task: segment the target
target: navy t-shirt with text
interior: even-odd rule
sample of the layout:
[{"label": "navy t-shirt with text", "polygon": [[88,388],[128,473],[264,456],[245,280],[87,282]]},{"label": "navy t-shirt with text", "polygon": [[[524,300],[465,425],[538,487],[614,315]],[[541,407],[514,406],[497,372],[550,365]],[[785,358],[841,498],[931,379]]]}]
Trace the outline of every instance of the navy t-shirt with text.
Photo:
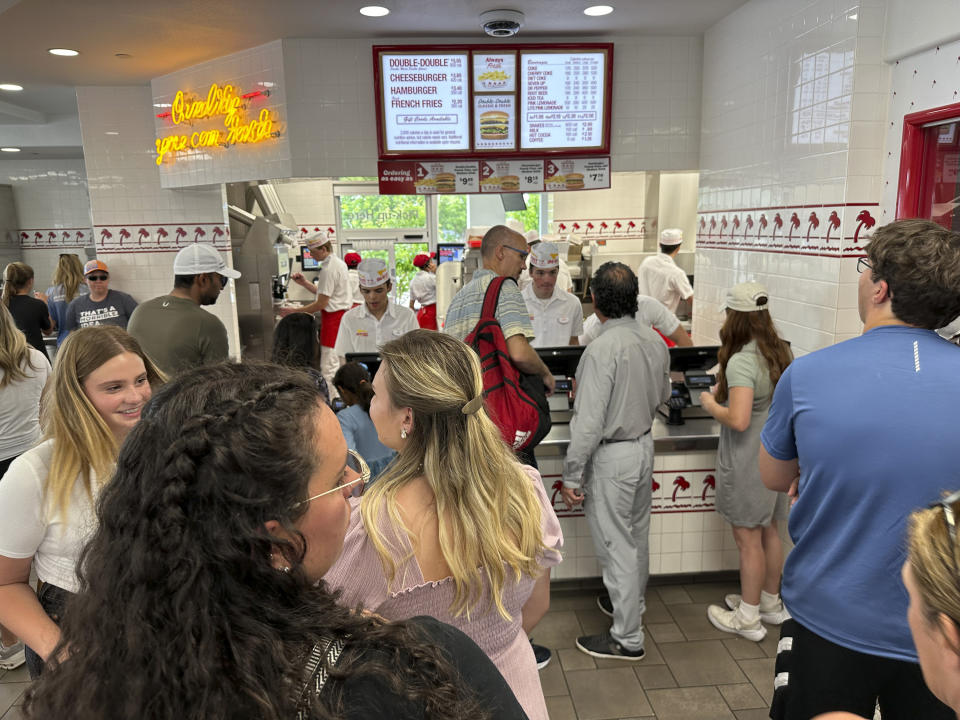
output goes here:
[{"label": "navy t-shirt with text", "polygon": [[77,297],[69,304],[66,314],[66,327],[68,332],[79,327],[88,327],[100,325],[115,325],[126,329],[130,316],[138,303],[128,294],[114,290],[108,290],[107,296],[102,301],[95,301],[88,295]]}]

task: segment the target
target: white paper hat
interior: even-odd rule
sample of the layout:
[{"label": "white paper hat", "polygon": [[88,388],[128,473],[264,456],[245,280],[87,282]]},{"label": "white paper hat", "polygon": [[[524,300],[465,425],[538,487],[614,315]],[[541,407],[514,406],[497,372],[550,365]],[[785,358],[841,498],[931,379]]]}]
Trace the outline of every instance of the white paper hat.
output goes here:
[{"label": "white paper hat", "polygon": [[361,287],[370,288],[378,287],[389,281],[390,277],[386,262],[380,258],[369,258],[363,260],[357,267],[359,279],[359,283]]},{"label": "white paper hat", "polygon": [[667,246],[676,246],[682,244],[683,238],[682,230],[677,228],[669,228],[662,231],[660,237],[660,244]]},{"label": "white paper hat", "polygon": [[306,244],[308,248],[313,248],[322,246],[331,240],[325,231],[321,231],[310,236],[306,240]]},{"label": "white paper hat", "polygon": [[542,239],[539,234],[537,230],[531,230],[524,233],[524,236],[528,245],[539,242]]},{"label": "white paper hat", "polygon": [[540,242],[532,247],[530,251],[530,266],[542,269],[551,269],[559,266],[559,248],[555,243],[547,242]]},{"label": "white paper hat", "polygon": [[506,220],[505,224],[507,228],[522,235],[524,234],[524,230],[523,226],[521,222],[513,218],[510,218]]},{"label": "white paper hat", "polygon": [[241,273],[227,266],[220,252],[208,243],[195,243],[185,247],[178,252],[175,258],[173,268],[175,275],[196,275],[214,272],[228,278],[236,279],[241,277]]}]

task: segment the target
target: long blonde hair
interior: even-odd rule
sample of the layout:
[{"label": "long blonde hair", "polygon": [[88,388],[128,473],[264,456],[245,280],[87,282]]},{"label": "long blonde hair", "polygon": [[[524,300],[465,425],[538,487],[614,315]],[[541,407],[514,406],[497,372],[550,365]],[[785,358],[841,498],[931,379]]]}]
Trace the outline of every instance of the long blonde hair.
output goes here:
[{"label": "long blonde hair", "polygon": [[28,265],[21,262],[11,262],[5,268],[2,295],[2,304],[9,307],[10,300],[16,293],[27,285],[34,277],[34,270]]},{"label": "long blonde hair", "polygon": [[54,285],[63,285],[65,302],[69,303],[76,297],[80,286],[83,281],[83,267],[78,256],[72,253],[64,253],[59,256],[58,264],[52,279]]},{"label": "long blonde hair", "polygon": [[53,454],[45,491],[54,508],[64,512],[68,509],[75,482],[81,482],[88,494],[92,495],[91,472],[100,485],[110,478],[118,450],[116,438],[84,392],[83,385],[89,375],[111,359],[125,352],[135,353],[143,360],[149,382],[155,389],[165,378],[142,350],[136,339],[117,326],[104,325],[78,329],[70,333],[59,349],[51,380],[44,395],[41,414],[46,439],[53,439]]},{"label": "long blonde hair", "polygon": [[451,613],[469,615],[482,598],[483,576],[486,572],[494,605],[501,616],[510,619],[501,597],[508,570],[519,580],[523,574],[536,578],[540,571],[538,560],[546,551],[541,530],[541,509],[531,483],[484,410],[465,414],[461,408],[483,392],[479,360],[468,346],[449,336],[429,330],[414,330],[382,347],[380,372],[384,374],[392,406],[412,408],[414,423],[401,451],[360,502],[366,530],[383,563],[389,583],[393,581],[398,563],[409,559],[411,552],[400,549],[379,526],[385,512],[398,536],[407,534],[396,500],[399,490],[418,477],[424,477],[434,495],[441,551],[456,584]]},{"label": "long blonde hair", "polygon": [[[951,539],[943,509],[937,508],[915,511],[908,520],[908,559],[914,580],[927,612],[928,619],[935,624],[938,613],[943,613],[960,625],[960,574],[957,569],[960,565],[960,542]],[[960,513],[960,502],[954,504],[955,513]]]},{"label": "long blonde hair", "polygon": [[41,369],[33,365],[30,350],[23,332],[17,328],[14,320],[6,306],[0,303],[0,370],[4,374],[0,378],[0,390],[11,384],[29,378],[26,368],[35,371]]}]

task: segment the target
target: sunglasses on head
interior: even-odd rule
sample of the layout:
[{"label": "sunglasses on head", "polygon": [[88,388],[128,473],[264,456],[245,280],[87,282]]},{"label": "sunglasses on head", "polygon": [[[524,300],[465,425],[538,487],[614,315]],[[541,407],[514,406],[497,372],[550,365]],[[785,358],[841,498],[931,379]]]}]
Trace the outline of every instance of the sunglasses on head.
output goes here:
[{"label": "sunglasses on head", "polygon": [[108,275],[104,274],[102,275],[88,275],[88,281],[93,281],[100,282],[108,280]]}]

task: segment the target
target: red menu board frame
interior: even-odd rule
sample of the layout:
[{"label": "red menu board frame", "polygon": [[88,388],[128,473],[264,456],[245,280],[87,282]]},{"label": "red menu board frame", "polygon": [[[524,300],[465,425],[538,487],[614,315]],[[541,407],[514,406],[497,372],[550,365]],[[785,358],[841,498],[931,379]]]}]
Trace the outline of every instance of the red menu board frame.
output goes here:
[{"label": "red menu board frame", "polygon": [[[517,44],[450,44],[428,45],[372,45],[378,154],[379,160],[470,159],[484,159],[496,155],[508,155],[513,158],[581,157],[587,155],[610,155],[611,133],[614,43],[523,43]],[[429,150],[409,151],[387,150],[381,55],[419,53],[428,54],[466,54],[467,62],[464,80],[467,84],[468,140],[470,149],[466,151]],[[524,99],[521,94],[520,64],[524,53],[551,53],[600,52],[605,55],[602,137],[600,146],[521,150],[520,123],[519,117]],[[515,61],[514,74],[516,86],[514,93],[516,113],[512,119],[513,135],[517,149],[487,148],[479,149],[474,146],[475,125],[474,110],[477,97],[483,97],[486,93],[475,93],[473,73],[473,54],[489,54],[498,52],[513,54]]]}]

